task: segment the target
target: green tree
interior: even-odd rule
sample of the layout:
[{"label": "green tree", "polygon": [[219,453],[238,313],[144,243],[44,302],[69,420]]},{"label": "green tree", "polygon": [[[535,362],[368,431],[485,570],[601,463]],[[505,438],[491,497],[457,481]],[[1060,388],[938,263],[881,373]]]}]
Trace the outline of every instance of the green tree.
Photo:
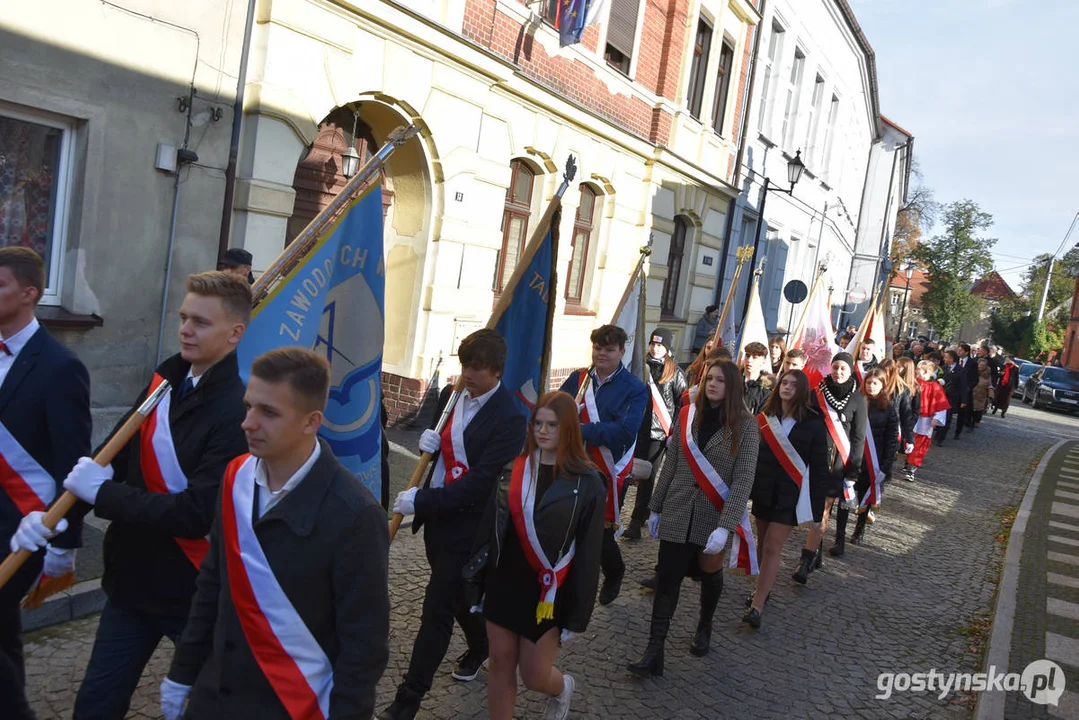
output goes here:
[{"label": "green tree", "polygon": [[922,297],[923,311],[927,320],[943,338],[953,336],[965,321],[975,319],[981,307],[981,299],[970,294],[970,288],[975,279],[990,272],[993,266],[990,250],[997,240],[981,237],[978,233],[993,226],[993,216],[981,210],[974,201],[967,199],[943,206],[943,232],[926,241],[921,242],[914,251],[914,258],[927,272],[930,288]]},{"label": "green tree", "polygon": [[997,312],[993,313],[990,318],[990,325],[993,342],[1005,348],[1008,352],[1019,353],[1025,336],[1035,319],[1030,312],[1030,305],[1028,300],[1022,297],[1016,297],[1002,301]]},{"label": "green tree", "polygon": [[[1074,292],[1076,275],[1079,275],[1079,243],[1053,264],[1052,277],[1046,303],[1046,313],[1063,304],[1067,304]],[[1022,294],[1026,296],[1035,314],[1040,306],[1041,297],[1045,287],[1046,272],[1048,268],[1049,254],[1043,254],[1035,257],[1023,276]]]},{"label": "green tree", "polygon": [[1029,358],[1036,358],[1048,352],[1061,349],[1064,343],[1064,332],[1060,329],[1053,326],[1049,326],[1043,321],[1034,320],[1024,335],[1020,348]]},{"label": "green tree", "polygon": [[893,235],[891,258],[894,267],[899,267],[912,256],[924,233],[932,229],[940,209],[939,203],[934,200],[933,191],[924,185],[924,179],[918,158],[914,157],[911,170],[915,183],[908,193],[906,201],[898,211],[896,225]]}]

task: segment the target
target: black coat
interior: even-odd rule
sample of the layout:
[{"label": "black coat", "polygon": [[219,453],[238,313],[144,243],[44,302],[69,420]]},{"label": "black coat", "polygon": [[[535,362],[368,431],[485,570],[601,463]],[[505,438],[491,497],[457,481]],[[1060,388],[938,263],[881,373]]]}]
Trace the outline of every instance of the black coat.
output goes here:
[{"label": "black coat", "polygon": [[[685,374],[680,368],[676,368],[674,376],[670,381],[660,384],[659,379],[662,375],[664,364],[648,361],[647,367],[651,374],[670,416],[672,425],[682,404],[682,395],[689,386]],[[663,430],[658,418],[651,404],[651,391],[649,391],[649,400],[648,411],[646,411],[644,423],[648,430],[648,438],[654,440],[667,440],[667,435]]]},{"label": "black coat", "polygon": [[967,394],[964,402],[970,405],[973,403],[973,389],[977,386],[979,379],[978,362],[977,358],[972,355],[966,358],[966,364],[959,367],[965,372]]},{"label": "black coat", "polygon": [[[856,479],[862,464],[865,434],[867,430],[867,405],[865,396],[859,390],[853,390],[852,395],[842,411],[838,411],[842,429],[850,440],[851,449],[848,461],[845,465],[829,433],[828,438],[828,450],[831,484],[826,491],[826,497],[841,497],[843,488],[843,479]],[[815,391],[812,396],[812,406],[819,412],[823,412],[819,406]]]},{"label": "black coat", "polygon": [[[832,486],[828,463],[829,442],[827,430],[819,413],[812,409],[806,419],[794,425],[787,437],[798,454],[807,465],[810,472],[810,497],[815,522],[821,520],[826,497],[826,490]],[[756,470],[751,496],[754,508],[766,508],[777,511],[795,511],[800,490],[782,466],[769,445],[762,437],[759,447]]]},{"label": "black coat", "polygon": [[[427,523],[426,540],[441,548],[466,554],[470,551],[487,503],[504,466],[519,454],[524,444],[527,420],[520,412],[511,394],[504,385],[499,388],[465,427],[463,436],[469,471],[456,481],[440,488],[431,487],[432,474],[440,468],[436,453],[423,488],[416,494],[413,533]],[[440,394],[436,419],[440,416],[450,396],[451,388],[447,385]]]},{"label": "black coat", "polygon": [[[56,481],[56,496],[63,492],[62,482],[79,458],[90,454],[91,425],[89,376],[85,367],[75,354],[61,344],[43,327],[39,327],[23,346],[0,387],[0,422],[25,451]],[[0,592],[0,607],[15,608],[42,568],[43,551],[32,556],[15,577]],[[5,540],[3,554],[7,553],[6,541],[15,533],[24,515],[6,493],[0,489],[0,535]],[[58,548],[76,548],[81,546],[81,518],[77,516],[70,519],[68,529],[50,542]]]},{"label": "black coat", "polygon": [[752,415],[759,414],[770,396],[775,385],[775,377],[766,373],[762,373],[757,380],[745,380],[745,386],[744,403]]},{"label": "black coat", "polygon": [[[256,536],[282,590],[333,666],[334,685],[330,698],[331,718],[371,718],[374,712],[376,686],[389,657],[388,528],[385,511],[356,477],[339,463],[326,443],[321,441],[321,455],[302,482],[253,524]],[[192,720],[289,719],[251,650],[233,604],[220,522],[215,522],[211,536],[211,548],[198,577],[198,588],[184,632],[176,648],[168,678],[193,688],[185,717]]]},{"label": "black coat", "polygon": [[945,367],[943,371],[944,389],[945,395],[951,405],[953,412],[959,412],[961,404],[969,405],[972,401],[971,392],[968,388],[967,373],[957,364],[952,368]]},{"label": "black coat", "polygon": [[[198,572],[173,538],[203,538],[209,533],[217,512],[217,496],[224,470],[230,460],[247,452],[247,442],[241,424],[245,416],[244,391],[235,353],[230,354],[206,371],[194,389],[177,402],[177,392],[191,366],[177,354],[164,361],[156,371],[173,386],[169,422],[178,461],[189,483],[185,492],[168,494],[148,491],[142,473],[139,434],[125,446],[113,461],[114,481],[103,484],[98,494],[94,510],[98,516],[112,521],[105,535],[103,588],[115,606],[163,616],[187,618]],[[135,410],[147,394],[144,389],[129,414]]]},{"label": "black coat", "polygon": [[[570,542],[576,542],[574,559],[564,582],[557,591],[555,623],[560,627],[575,633],[583,633],[587,628],[594,606],[599,580],[601,551],[603,539],[606,493],[604,480],[595,470],[579,476],[559,475],[534,509],[534,522],[541,547],[552,562],[568,550]],[[492,495],[476,538],[476,552],[488,552],[485,570],[470,578],[468,592],[471,605],[477,605],[485,590],[486,570],[498,566],[506,532],[516,532],[511,516],[509,504],[509,489],[512,473],[512,462],[504,470]],[[517,538],[523,548],[528,544],[527,538]]]},{"label": "black coat", "polygon": [[[899,417],[897,407],[894,403],[889,403],[885,409],[879,409],[871,401],[868,405],[868,424],[873,437],[881,470],[886,474],[890,474],[898,449]],[[868,487],[869,474],[864,461],[860,473],[860,483]]]},{"label": "black coat", "polygon": [[901,435],[905,444],[914,444],[914,439],[913,429],[919,417],[920,409],[920,396],[916,395],[912,397],[910,391],[904,388],[893,398],[893,402],[896,406],[898,412]]}]

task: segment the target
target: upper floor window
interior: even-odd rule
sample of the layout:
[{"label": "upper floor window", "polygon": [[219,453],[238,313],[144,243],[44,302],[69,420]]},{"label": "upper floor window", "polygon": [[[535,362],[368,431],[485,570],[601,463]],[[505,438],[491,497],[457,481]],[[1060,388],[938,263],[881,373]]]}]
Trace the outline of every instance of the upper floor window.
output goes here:
[{"label": "upper floor window", "polygon": [[702,17],[698,22],[693,51],[687,100],[687,108],[692,116],[699,119],[703,102],[706,72],[712,37],[712,28]]},{"label": "upper floor window", "polygon": [[580,202],[574,220],[571,256],[567,276],[566,296],[567,303],[580,304],[582,300],[590,241],[593,232],[597,193],[589,186],[583,183],[580,187]]},{"label": "upper floor window", "polygon": [[607,37],[604,57],[609,65],[628,75],[630,71],[634,48],[640,4],[640,0],[612,0],[607,25]]},{"label": "upper floor window", "polygon": [[773,19],[768,47],[768,51],[762,74],[761,106],[758,117],[758,131],[770,134],[776,82],[775,76],[779,69],[779,64],[782,54],[785,35],[785,29]]},{"label": "upper floor window", "polygon": [[716,87],[712,119],[714,131],[722,135],[726,114],[726,108],[728,103],[734,54],[734,46],[725,38],[721,46],[721,51],[717,73]]},{"label": "upper floor window", "polygon": [[528,228],[531,211],[535,172],[523,161],[514,159],[511,163],[511,181],[506,193],[502,223],[502,246],[496,262],[495,292],[500,293],[515,270],[520,256],[528,239]]},{"label": "upper floor window", "polygon": [[535,9],[539,16],[552,25],[556,23],[558,7],[560,0],[542,0]]},{"label": "upper floor window", "polygon": [[797,123],[801,85],[806,57],[800,49],[796,47],[788,85],[782,131],[781,136],[785,147],[789,149],[793,146],[795,129]]},{"label": "upper floor window", "polygon": [[820,113],[824,90],[824,80],[820,75],[816,75],[809,108],[806,139],[803,145],[806,149],[806,164],[815,170],[818,151],[817,137],[819,129]]},{"label": "upper floor window", "polygon": [[664,282],[661,299],[661,315],[666,316],[675,316],[677,298],[684,255],[688,225],[682,217],[676,217],[674,221],[674,231],[671,237],[667,260],[667,276]]},{"label": "upper floor window", "polygon": [[54,116],[13,109],[0,105],[0,246],[24,246],[35,250],[43,259],[46,271],[46,286],[40,302],[58,305],[60,293],[60,268],[63,255],[68,221],[73,125]]},{"label": "upper floor window", "polygon": [[822,171],[827,177],[831,163],[831,159],[838,115],[840,101],[834,94],[831,99],[823,144],[823,150]]}]

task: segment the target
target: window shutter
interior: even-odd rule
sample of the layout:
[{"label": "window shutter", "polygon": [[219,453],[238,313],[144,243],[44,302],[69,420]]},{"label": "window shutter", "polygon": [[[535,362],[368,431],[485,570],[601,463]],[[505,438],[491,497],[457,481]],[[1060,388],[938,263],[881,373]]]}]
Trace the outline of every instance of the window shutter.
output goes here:
[{"label": "window shutter", "polygon": [[633,56],[634,42],[636,31],[640,0],[612,0],[608,23],[607,36],[607,43],[628,58]]}]

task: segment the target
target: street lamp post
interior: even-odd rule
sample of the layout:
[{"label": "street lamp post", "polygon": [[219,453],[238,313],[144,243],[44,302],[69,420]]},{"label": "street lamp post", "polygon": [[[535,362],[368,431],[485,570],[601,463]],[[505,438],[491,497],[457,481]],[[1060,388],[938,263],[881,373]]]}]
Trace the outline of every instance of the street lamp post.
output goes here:
[{"label": "street lamp post", "polygon": [[905,314],[911,281],[914,273],[914,262],[908,261],[905,268],[906,284],[904,294],[903,301],[898,330],[896,334],[897,340],[902,336],[904,324]]},{"label": "street lamp post", "polygon": [[[752,278],[756,269],[757,256],[761,237],[762,228],[765,222],[765,209],[768,192],[772,190],[792,195],[794,186],[799,180],[805,168],[804,163],[800,160],[800,149],[788,163],[787,167],[790,189],[784,189],[771,183],[770,179],[765,176],[760,205],[758,211],[758,218],[753,248],[753,253],[750,260],[749,273],[748,277]],[[748,308],[753,285],[753,283],[748,281],[743,306],[743,312]]]}]

